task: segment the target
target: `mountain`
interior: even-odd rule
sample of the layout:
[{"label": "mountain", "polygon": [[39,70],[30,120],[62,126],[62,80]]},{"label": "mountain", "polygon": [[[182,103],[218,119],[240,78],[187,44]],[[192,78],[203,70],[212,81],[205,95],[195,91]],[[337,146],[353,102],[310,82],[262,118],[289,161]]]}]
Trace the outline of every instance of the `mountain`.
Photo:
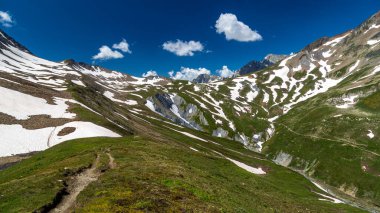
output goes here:
[{"label": "mountain", "polygon": [[68,60],[53,62],[37,57],[3,32],[0,49],[0,156],[0,167],[9,167],[0,172],[0,209],[7,212],[60,210],[74,207],[79,211],[125,212],[130,211],[158,211],[232,212],[243,211],[272,212],[343,212],[380,211],[380,129],[378,124],[380,119],[380,67],[380,13],[376,13],[356,28],[336,36],[322,38],[308,45],[299,52],[283,58],[272,55],[263,60],[271,64],[259,70],[228,79],[203,82],[208,76],[201,76],[202,84],[156,77],[140,78],[97,66]]},{"label": "mountain", "polygon": [[254,60],[245,65],[241,68],[238,70],[237,74],[240,75],[244,75],[252,73],[266,68],[282,60],[288,56],[286,55],[282,55],[268,54],[263,60],[259,61]]},{"label": "mountain", "polygon": [[206,74],[201,74],[197,76],[193,81],[195,83],[208,83],[212,81],[215,81],[220,80],[222,79],[218,76]]}]

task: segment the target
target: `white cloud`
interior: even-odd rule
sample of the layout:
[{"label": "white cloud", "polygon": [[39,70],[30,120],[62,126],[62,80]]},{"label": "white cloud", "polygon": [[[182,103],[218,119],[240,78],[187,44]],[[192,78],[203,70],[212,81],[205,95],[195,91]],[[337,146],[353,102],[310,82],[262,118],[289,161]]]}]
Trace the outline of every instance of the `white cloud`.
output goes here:
[{"label": "white cloud", "polygon": [[142,75],[144,78],[147,77],[154,76],[158,76],[157,72],[153,70],[151,70],[147,71],[147,72],[142,74]]},{"label": "white cloud", "polygon": [[116,59],[123,58],[124,56],[124,55],[117,51],[112,49],[105,45],[103,45],[103,46],[99,48],[99,53],[93,56],[92,59],[97,60],[97,59],[102,60]]},{"label": "white cloud", "polygon": [[175,54],[178,56],[193,56],[195,51],[196,52],[199,51],[203,51],[204,47],[199,41],[188,41],[177,40],[176,42],[172,41],[168,41],[166,42],[162,45],[164,50],[166,50]]},{"label": "white cloud", "polygon": [[8,12],[0,11],[0,23],[5,27],[12,27],[14,23],[14,19],[13,21],[12,17]]},{"label": "white cloud", "polygon": [[216,32],[220,34],[224,33],[227,40],[235,40],[243,42],[257,41],[262,40],[262,37],[257,31],[253,30],[248,26],[242,22],[237,19],[236,15],[229,13],[224,13],[226,14],[221,14],[215,25],[216,29]]},{"label": "white cloud", "polygon": [[129,49],[129,45],[125,39],[123,39],[120,43],[116,44],[113,44],[112,48],[121,50],[122,52],[131,53],[133,52]]},{"label": "white cloud", "polygon": [[194,68],[181,67],[181,70],[176,72],[172,71],[169,72],[169,74],[172,79],[179,80],[186,80],[191,81],[193,80],[201,74],[210,74],[210,70],[209,70],[205,68],[192,69]]},{"label": "white cloud", "polygon": [[222,69],[218,70],[217,71],[217,72],[221,77],[226,78],[232,77],[235,73],[235,71],[230,70],[227,66],[223,66]]}]

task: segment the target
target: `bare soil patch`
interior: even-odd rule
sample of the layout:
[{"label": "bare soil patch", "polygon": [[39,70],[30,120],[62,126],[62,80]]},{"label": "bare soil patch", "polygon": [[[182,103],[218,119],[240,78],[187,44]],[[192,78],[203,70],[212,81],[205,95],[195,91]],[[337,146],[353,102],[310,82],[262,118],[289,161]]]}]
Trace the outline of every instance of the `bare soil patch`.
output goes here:
[{"label": "bare soil patch", "polygon": [[59,132],[57,135],[60,136],[64,136],[74,132],[76,129],[75,127],[66,127],[64,128],[60,131]]}]

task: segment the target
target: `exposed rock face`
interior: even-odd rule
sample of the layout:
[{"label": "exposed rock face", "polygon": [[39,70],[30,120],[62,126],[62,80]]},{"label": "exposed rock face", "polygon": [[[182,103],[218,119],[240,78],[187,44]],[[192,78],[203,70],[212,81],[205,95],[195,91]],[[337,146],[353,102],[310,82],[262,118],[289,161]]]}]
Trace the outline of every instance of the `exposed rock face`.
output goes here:
[{"label": "exposed rock face", "polygon": [[[153,97],[149,97],[147,100],[153,103],[154,109],[156,112],[178,124],[183,125],[187,127],[199,130],[203,130],[201,126],[202,125],[206,126],[209,125],[202,112],[198,108],[197,106],[191,103],[187,103],[183,98],[175,94],[157,93]],[[197,120],[201,121],[198,124]]]},{"label": "exposed rock face", "polygon": [[198,77],[194,79],[193,82],[198,83],[208,83],[210,81],[211,77],[210,75],[206,74],[201,74],[197,76]]},{"label": "exposed rock face", "polygon": [[193,80],[194,83],[208,83],[212,81],[219,80],[221,80],[221,77],[213,75],[205,74],[201,74],[197,76],[198,77]]},{"label": "exposed rock face", "polygon": [[269,54],[263,59],[267,61],[268,61],[273,64],[274,64],[286,58],[289,55],[283,55],[285,54],[281,55],[273,54]]},{"label": "exposed rock face", "polygon": [[291,162],[293,157],[290,155],[281,151],[280,151],[274,160],[274,162],[275,162],[280,165],[287,167]]},{"label": "exposed rock face", "polygon": [[211,135],[218,137],[224,138],[228,138],[228,131],[227,131],[220,127],[219,127],[211,133],[213,134]]},{"label": "exposed rock face", "polygon": [[241,134],[239,135],[235,135],[234,140],[237,141],[241,142],[242,143],[246,146],[248,146],[250,142],[250,138],[244,135],[245,134]]},{"label": "exposed rock face", "polygon": [[259,61],[254,60],[245,65],[238,71],[238,75],[244,75],[261,70],[266,68],[274,64],[287,57],[287,55],[282,55],[268,54],[263,60]]},{"label": "exposed rock face", "polygon": [[199,115],[199,119],[202,125],[208,126],[210,124],[206,121],[208,120],[204,117],[203,112],[200,112]]},{"label": "exposed rock face", "polygon": [[303,50],[304,51],[309,51],[309,52],[321,46],[325,43],[331,38],[327,37],[323,37],[321,38],[320,38],[306,46]]},{"label": "exposed rock face", "polygon": [[263,133],[261,133],[253,134],[251,138],[247,136],[243,133],[239,133],[241,134],[237,134],[234,136],[234,140],[237,141],[241,142],[247,148],[251,150],[257,151],[261,151],[263,141],[262,143],[262,137]]}]

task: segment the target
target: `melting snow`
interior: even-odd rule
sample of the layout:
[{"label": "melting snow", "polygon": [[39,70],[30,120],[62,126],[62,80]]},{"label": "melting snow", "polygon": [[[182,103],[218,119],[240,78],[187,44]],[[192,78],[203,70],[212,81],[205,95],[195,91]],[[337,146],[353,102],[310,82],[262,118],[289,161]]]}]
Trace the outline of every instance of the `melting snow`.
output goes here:
[{"label": "melting snow", "polygon": [[380,25],[379,25],[374,24],[370,26],[364,33],[365,34],[371,30],[371,29],[375,29],[380,28]]},{"label": "melting snow", "polygon": [[146,106],[151,110],[151,111],[156,112],[153,102],[149,100],[148,99],[145,105]]},{"label": "melting snow", "polygon": [[330,44],[332,48],[333,47],[343,40],[343,39],[349,35],[349,33],[346,34],[340,37],[334,39],[325,43],[324,46],[329,46]]},{"label": "melting snow", "polygon": [[[343,201],[331,196],[326,195],[321,193],[315,192],[317,194],[326,198],[330,199],[331,200],[321,199],[318,200],[324,200],[329,201],[335,203],[344,203]],[[311,180],[311,181],[315,186],[321,190],[326,193],[329,193],[328,190],[327,190],[317,183]]]},{"label": "melting snow", "polygon": [[375,135],[373,134],[372,130],[368,130],[369,133],[367,135],[370,139],[374,138]]},{"label": "melting snow", "polygon": [[77,85],[86,87],[86,86],[82,81],[78,80],[71,80],[71,82]]},{"label": "melting snow", "polygon": [[180,133],[188,137],[199,140],[204,142],[208,142],[208,141],[202,138],[196,136],[187,132],[177,130],[166,126],[168,128],[175,131]]},{"label": "melting snow", "polygon": [[258,174],[263,175],[261,174],[266,174],[266,172],[259,167],[260,168],[255,168],[238,161],[234,160],[230,158],[226,157],[226,159],[232,162],[239,167],[249,172],[254,174]]},{"label": "melting snow", "polygon": [[257,97],[258,93],[258,91],[254,91],[250,90],[247,94],[246,96],[247,100],[247,102],[251,102]]},{"label": "melting snow", "polygon": [[335,80],[333,79],[326,79],[324,80],[320,80],[315,83],[315,85],[314,90],[311,90],[299,98],[298,99],[298,100],[288,104],[284,105],[284,113],[286,113],[290,110],[292,106],[298,103],[306,100],[318,94],[325,92],[330,88],[336,85],[344,79]]},{"label": "melting snow", "polygon": [[360,60],[356,61],[356,62],[353,66],[349,68],[349,73],[353,72],[358,66],[360,62]]},{"label": "melting snow", "polygon": [[[39,129],[31,130],[23,128],[21,125],[4,125],[0,124],[0,157],[13,155],[18,154],[44,150],[50,147],[60,143],[68,140],[80,138],[95,137],[121,137],[120,135],[109,130],[105,128],[94,124],[89,122],[74,121],[76,122],[70,122],[58,127],[50,127]],[[64,127],[72,127],[76,128],[74,132],[64,136],[59,136],[57,135]]]},{"label": "melting snow", "polygon": [[240,91],[243,87],[243,86],[240,82],[236,82],[236,83],[235,87],[228,87],[232,90],[230,91],[231,95],[231,99],[236,101],[239,96],[240,98]]},{"label": "melting snow", "polygon": [[189,147],[190,149],[194,151],[198,152],[200,151],[192,147]]},{"label": "melting snow", "polygon": [[266,103],[268,103],[270,97],[268,93],[264,92],[263,102]]},{"label": "melting snow", "polygon": [[326,199],[321,199],[321,198],[318,200],[328,201],[336,204],[343,203],[344,203],[344,202],[338,199],[331,196],[326,195],[321,193],[315,192],[317,194],[323,197],[328,198]]},{"label": "melting snow", "polygon": [[17,91],[2,87],[0,87],[0,112],[10,115],[20,120],[24,120],[28,118],[33,115],[49,115],[53,118],[75,118],[76,115],[72,113],[66,112],[69,106],[65,102],[69,100],[55,97],[54,99],[55,105],[46,103],[48,102],[45,99],[22,93]]},{"label": "melting snow", "polygon": [[376,44],[380,42],[380,40],[368,40],[367,43],[368,45],[372,45],[371,46]]},{"label": "melting snow", "polygon": [[331,50],[329,50],[327,51],[322,53],[323,57],[326,58],[330,57],[334,52],[335,51],[331,52]]},{"label": "melting snow", "polygon": [[358,96],[359,95],[355,95],[351,96],[348,97],[344,98],[343,97],[343,101],[346,103],[339,105],[335,106],[338,108],[342,108],[343,109],[348,108],[355,104],[355,101]]},{"label": "melting snow", "polygon": [[138,104],[137,101],[133,100],[128,100],[124,101],[117,99],[114,98],[114,94],[112,92],[106,91],[105,91],[103,95],[110,99],[111,100],[115,102],[123,103],[129,105],[136,105]]}]

